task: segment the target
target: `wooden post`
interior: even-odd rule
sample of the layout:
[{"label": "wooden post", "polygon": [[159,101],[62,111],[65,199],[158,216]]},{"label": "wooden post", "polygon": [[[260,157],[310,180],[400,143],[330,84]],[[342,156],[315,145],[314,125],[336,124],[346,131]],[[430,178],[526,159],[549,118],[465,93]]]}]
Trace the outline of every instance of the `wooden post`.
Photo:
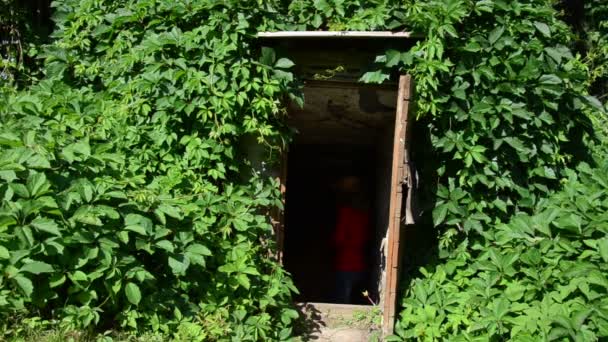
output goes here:
[{"label": "wooden post", "polygon": [[408,126],[410,97],[411,95],[411,75],[401,75],[399,81],[398,94],[393,147],[393,156],[391,178],[391,189],[389,211],[389,223],[387,232],[386,275],[383,309],[383,332],[385,336],[393,333],[396,313],[396,305],[398,285],[399,268],[400,244],[401,211],[403,198],[403,183],[409,169],[405,168],[409,154],[406,150],[408,146]]}]

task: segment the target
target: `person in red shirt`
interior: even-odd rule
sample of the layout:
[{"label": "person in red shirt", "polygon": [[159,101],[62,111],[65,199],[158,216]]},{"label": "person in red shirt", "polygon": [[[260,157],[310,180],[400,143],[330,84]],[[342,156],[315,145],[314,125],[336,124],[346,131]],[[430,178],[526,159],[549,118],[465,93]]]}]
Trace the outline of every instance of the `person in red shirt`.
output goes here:
[{"label": "person in red shirt", "polygon": [[334,267],[336,280],[334,298],[337,303],[352,303],[353,291],[363,281],[367,266],[366,250],[370,236],[370,217],[368,200],[362,185],[362,181],[357,176],[349,176],[340,180],[338,185],[339,193],[336,217],[336,224],[332,242],[335,253]]}]

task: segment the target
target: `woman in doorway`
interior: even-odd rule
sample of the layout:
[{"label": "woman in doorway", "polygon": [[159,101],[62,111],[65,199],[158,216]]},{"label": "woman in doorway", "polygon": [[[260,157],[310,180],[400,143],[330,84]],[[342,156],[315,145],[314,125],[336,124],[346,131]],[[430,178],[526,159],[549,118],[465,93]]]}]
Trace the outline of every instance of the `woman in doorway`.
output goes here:
[{"label": "woman in doorway", "polygon": [[370,236],[370,224],[369,201],[360,178],[355,176],[349,176],[341,179],[338,183],[338,202],[336,216],[336,224],[333,239],[333,246],[335,253],[335,281],[334,302],[349,304],[353,302],[353,291],[363,282],[367,268],[366,255],[366,249]]}]

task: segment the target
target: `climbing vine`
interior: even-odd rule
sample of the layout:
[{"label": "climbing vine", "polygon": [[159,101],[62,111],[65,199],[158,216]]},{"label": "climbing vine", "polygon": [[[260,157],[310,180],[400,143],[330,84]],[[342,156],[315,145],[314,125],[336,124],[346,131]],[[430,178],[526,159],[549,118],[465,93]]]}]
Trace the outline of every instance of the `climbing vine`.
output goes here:
[{"label": "climbing vine", "polygon": [[[416,107],[420,131],[429,136],[430,145],[416,151],[425,194],[424,213],[440,237],[438,267],[424,271],[405,293],[396,339],[465,339],[561,337],[584,339],[606,336],[606,240],[601,211],[606,183],[588,147],[594,144],[593,120],[603,104],[588,94],[590,64],[570,50],[571,32],[548,0],[495,1],[368,1],[348,0],[282,1],[54,0],[55,40],[42,50],[44,78],[21,91],[3,92],[0,101],[0,316],[7,326],[16,317],[34,316],[56,320],[62,329],[151,331],[185,340],[288,340],[293,334],[293,321],[299,316],[291,306],[292,281],[273,257],[274,244],[268,209],[280,206],[278,184],[248,158],[245,144],[252,137],[268,151],[266,162],[271,163],[290,138],[285,123],[284,99],[300,97],[291,61],[256,43],[257,31],[286,29],[409,30],[420,35],[413,49],[391,49],[376,58],[373,70],[363,75],[362,82],[383,82],[395,71],[412,74],[416,82]],[[538,317],[537,307],[547,308],[556,315]],[[574,194],[590,198],[576,204]]]},{"label": "climbing vine", "polygon": [[272,257],[273,235],[266,209],[280,204],[277,183],[252,168],[240,146],[245,135],[254,135],[260,143],[280,147],[283,132],[277,129],[284,115],[279,98],[288,91],[290,60],[276,58],[270,50],[261,51],[251,43],[257,30],[272,16],[268,3],[257,1],[212,2],[170,1],[54,1],[57,41],[45,48],[45,79],[24,91],[1,99],[1,207],[0,214],[0,314],[3,324],[11,325],[11,318],[29,314],[59,320],[59,327],[70,330],[110,328],[176,334],[179,339],[209,341],[229,337],[239,340],[283,340],[292,335],[291,323],[298,316],[289,303],[294,284]]},{"label": "climbing vine", "polygon": [[[586,91],[591,79],[601,69],[594,65],[590,74],[584,59],[570,50],[571,31],[560,19],[551,2],[543,1],[430,1],[410,3],[406,8],[406,15],[415,28],[425,33],[426,38],[409,51],[389,51],[378,61],[386,67],[395,66],[412,73],[417,81],[418,117],[428,124],[436,159],[437,199],[432,212],[433,224],[440,229],[439,256],[444,258],[435,268],[423,269],[421,277],[412,281],[403,299],[403,310],[393,340],[442,340],[459,341],[505,339],[524,340],[594,340],[608,336],[605,306],[608,290],[605,265],[607,241],[603,212],[608,185],[605,181],[605,160],[603,152],[592,157],[591,148],[603,151],[604,134],[594,132],[594,124],[603,110],[602,103]],[[381,80],[389,76],[381,69],[364,76],[369,80]],[[594,170],[585,161],[598,166]]]}]

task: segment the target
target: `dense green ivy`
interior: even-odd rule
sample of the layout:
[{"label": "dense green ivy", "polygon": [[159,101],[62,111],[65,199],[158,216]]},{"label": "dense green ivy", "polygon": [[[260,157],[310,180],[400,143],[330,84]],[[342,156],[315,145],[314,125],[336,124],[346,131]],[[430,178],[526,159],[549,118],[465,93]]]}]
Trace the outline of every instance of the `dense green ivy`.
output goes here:
[{"label": "dense green ivy", "polygon": [[404,310],[396,329],[397,336],[390,340],[486,341],[495,339],[521,341],[596,341],[608,337],[608,267],[608,163],[604,156],[596,169],[584,163],[576,171],[568,170],[564,190],[538,202],[533,214],[518,213],[508,223],[495,225],[479,239],[464,242],[459,246],[457,255],[431,270],[423,270],[424,276],[412,283],[403,301]]},{"label": "dense green ivy", "polygon": [[[403,308],[394,339],[485,341],[496,339],[511,339],[519,341],[558,340],[588,341],[607,337],[606,304],[608,289],[605,265],[607,254],[605,219],[606,194],[607,190],[605,160],[600,158],[597,170],[584,164],[574,171],[570,168],[582,160],[594,162],[585,146],[594,135],[596,117],[587,113],[602,110],[602,103],[587,94],[590,70],[569,49],[571,34],[548,1],[475,2],[447,1],[412,4],[407,13],[428,38],[409,52],[390,51],[384,58],[388,64],[402,65],[416,75],[420,115],[430,115],[431,133],[438,160],[438,201],[433,213],[434,223],[446,228],[441,237],[440,253],[446,259],[411,283],[402,302]],[[546,199],[552,190],[564,185],[564,190]],[[458,247],[451,251],[454,242]]]},{"label": "dense green ivy", "polygon": [[[426,38],[409,51],[390,51],[378,60],[387,67],[396,66],[414,74],[417,84],[418,116],[428,122],[437,160],[437,201],[433,210],[433,225],[441,227],[440,256],[446,258],[431,272],[426,272],[407,289],[395,340],[474,340],[511,339],[524,341],[566,339],[571,340],[591,340],[607,336],[606,305],[608,279],[605,275],[606,237],[604,212],[606,187],[604,161],[596,171],[581,165],[578,176],[571,168],[584,160],[593,163],[588,149],[595,137],[594,112],[601,112],[603,107],[598,99],[588,95],[589,69],[570,49],[571,33],[549,1],[455,1],[412,2],[406,8],[406,16],[416,29],[425,33]],[[365,76],[370,80],[382,79],[385,74],[380,70]],[[547,196],[565,184],[563,193]]]},{"label": "dense green ivy", "polygon": [[[404,307],[395,339],[465,339],[562,337],[585,339],[606,335],[605,231],[603,225],[605,170],[579,167],[579,176],[571,168],[582,160],[593,163],[585,144],[592,142],[594,123],[602,120],[590,113],[603,105],[586,91],[595,69],[570,51],[571,32],[547,0],[487,1],[449,0],[439,1],[345,0],[285,1],[59,0],[55,1],[56,41],[45,49],[44,80],[20,92],[5,90],[0,101],[0,316],[3,322],[29,315],[57,319],[65,329],[122,329],[173,334],[182,339],[284,340],[290,338],[296,313],[291,307],[292,281],[271,256],[274,247],[268,211],[280,204],[277,183],[253,167],[242,147],[251,135],[267,148],[270,163],[289,139],[285,125],[284,96],[299,97],[291,61],[257,45],[254,35],[261,30],[289,29],[412,30],[423,36],[412,49],[392,49],[375,59],[376,69],[362,76],[362,82],[384,82],[394,70],[414,75],[416,83],[416,115],[432,144],[416,152],[427,199],[426,210],[440,234],[441,264],[413,282],[403,301]],[[534,307],[556,309],[555,314],[539,317]],[[578,193],[589,198],[579,203],[572,200]],[[587,272],[577,281],[577,267]],[[552,194],[565,184],[563,193]]]},{"label": "dense green ivy", "polygon": [[244,135],[254,134],[260,142],[279,148],[284,134],[279,128],[283,115],[280,98],[287,90],[290,61],[275,58],[269,50],[262,55],[250,41],[271,14],[263,1],[206,2],[196,1],[54,1],[58,40],[45,51],[45,79],[23,92],[6,95],[1,102],[0,156],[2,204],[0,210],[0,322],[11,324],[9,318],[29,314],[58,319],[65,329],[112,328],[149,330],[167,333],[178,332],[182,339],[212,340],[230,338],[237,340],[285,339],[292,335],[291,324],[297,314],[291,307],[292,282],[273,259],[273,236],[266,209],[280,204],[277,184],[252,171],[239,147]]},{"label": "dense green ivy", "polygon": [[[434,224],[451,227],[444,236],[444,243],[449,244],[449,236],[462,232],[481,232],[484,223],[499,222],[518,211],[530,211],[538,200],[558,184],[562,169],[585,157],[579,152],[583,131],[591,129],[588,118],[582,111],[591,103],[596,104],[597,100],[584,95],[587,75],[581,61],[574,57],[568,48],[569,30],[559,19],[549,1],[482,1],[476,2],[460,1],[430,2],[414,2],[407,9],[407,19],[428,37],[407,52],[389,51],[383,58],[388,66],[400,67],[412,73],[416,80],[418,117],[433,116],[428,120],[434,147],[441,165],[437,170],[438,183],[437,204],[433,212]],[[368,77],[374,79],[380,77],[371,72]]]}]

